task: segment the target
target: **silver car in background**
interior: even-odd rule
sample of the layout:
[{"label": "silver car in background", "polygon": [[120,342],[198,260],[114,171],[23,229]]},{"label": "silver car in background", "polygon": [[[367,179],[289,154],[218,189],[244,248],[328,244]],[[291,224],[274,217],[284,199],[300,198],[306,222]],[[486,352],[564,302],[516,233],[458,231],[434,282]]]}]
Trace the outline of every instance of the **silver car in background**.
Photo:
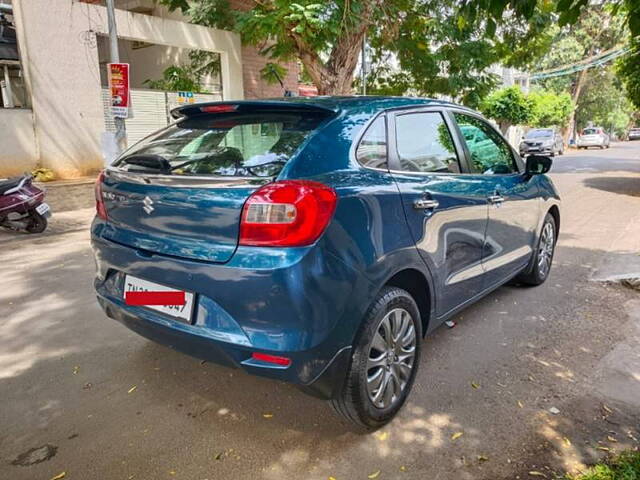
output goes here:
[{"label": "silver car in background", "polygon": [[564,154],[564,142],[562,137],[559,132],[552,128],[539,128],[528,131],[522,140],[519,147],[520,155],[524,156],[532,154],[539,154],[552,156]]},{"label": "silver car in background", "polygon": [[628,133],[628,140],[636,140],[640,139],[640,128],[634,127],[635,128],[631,128]]},{"label": "silver car in background", "polygon": [[578,137],[577,144],[578,149],[586,149],[590,147],[609,148],[610,144],[610,137],[605,133],[603,128],[599,127],[586,127]]}]

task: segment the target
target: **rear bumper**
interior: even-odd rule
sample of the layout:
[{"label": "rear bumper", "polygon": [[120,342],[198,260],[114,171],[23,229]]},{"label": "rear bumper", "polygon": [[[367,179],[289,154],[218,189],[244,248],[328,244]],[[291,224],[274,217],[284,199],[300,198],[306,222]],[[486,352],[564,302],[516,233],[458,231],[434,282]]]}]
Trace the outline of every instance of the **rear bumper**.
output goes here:
[{"label": "rear bumper", "polygon": [[600,140],[586,141],[582,140],[584,141],[579,140],[577,143],[577,146],[580,147],[601,146],[605,146],[607,142]]},{"label": "rear bumper", "polygon": [[[213,264],[157,255],[102,239],[99,234],[101,221],[95,221],[93,227],[92,243],[97,265],[95,286],[99,302],[106,314],[142,336],[190,355],[216,363],[241,368],[250,373],[293,383],[303,387],[307,392],[324,398],[332,396],[343,381],[348,365],[352,341],[365,312],[370,284],[351,267],[318,246],[302,249],[278,250],[274,249],[240,248],[227,264]],[[125,273],[154,282],[193,292],[196,296],[193,321],[189,324],[178,321],[159,312],[140,307],[126,305],[123,300]],[[255,350],[292,359],[291,365],[286,368],[256,361],[250,357]]]},{"label": "rear bumper", "polygon": [[[323,399],[334,398],[342,385],[350,362],[351,347],[347,346],[338,350],[332,358],[325,362],[313,378],[309,379],[298,375],[294,369],[275,367],[252,360],[250,355],[253,350],[213,339],[205,335],[182,331],[169,323],[160,322],[148,311],[133,314],[118,304],[98,295],[97,300],[107,316],[119,322],[136,333],[157,343],[194,357],[231,368],[241,368],[251,374],[289,382],[294,384],[307,394]],[[298,354],[289,355],[293,359],[292,366],[302,362],[313,352],[306,352],[302,355]]]}]

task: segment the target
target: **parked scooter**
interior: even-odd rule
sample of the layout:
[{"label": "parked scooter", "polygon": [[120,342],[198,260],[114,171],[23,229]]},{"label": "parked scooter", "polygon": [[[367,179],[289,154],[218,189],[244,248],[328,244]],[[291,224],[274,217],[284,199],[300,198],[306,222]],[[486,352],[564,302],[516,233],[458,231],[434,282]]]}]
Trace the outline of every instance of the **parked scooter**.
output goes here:
[{"label": "parked scooter", "polygon": [[46,192],[32,184],[32,176],[27,174],[23,176],[0,180],[0,226],[17,231],[25,231],[29,233],[41,233],[47,228],[47,218],[51,216],[50,206],[43,201]]}]

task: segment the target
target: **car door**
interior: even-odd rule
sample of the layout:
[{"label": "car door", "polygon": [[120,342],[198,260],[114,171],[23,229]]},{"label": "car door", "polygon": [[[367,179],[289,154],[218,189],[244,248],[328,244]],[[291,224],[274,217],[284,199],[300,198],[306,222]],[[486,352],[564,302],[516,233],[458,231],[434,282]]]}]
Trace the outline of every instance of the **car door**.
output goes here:
[{"label": "car door", "polygon": [[475,187],[477,181],[465,173],[467,169],[460,140],[456,135],[452,135],[453,123],[443,108],[426,108],[392,112],[390,116],[389,157],[389,167],[400,191],[403,207],[412,236],[422,258],[431,272],[436,293],[435,306],[437,316],[441,317],[478,294],[482,287],[482,256],[488,209],[485,195],[478,193]]},{"label": "car door", "polygon": [[475,181],[476,189],[481,192],[488,204],[488,220],[482,257],[482,264],[485,272],[483,288],[491,288],[497,284],[502,283],[519,271],[528,263],[532,253],[539,216],[539,193],[537,185],[523,174],[523,165],[521,160],[498,131],[478,115],[461,111],[453,111],[453,116],[459,128],[465,132],[476,131],[473,137],[465,133],[464,138],[465,153],[470,167],[475,174],[471,176]]}]

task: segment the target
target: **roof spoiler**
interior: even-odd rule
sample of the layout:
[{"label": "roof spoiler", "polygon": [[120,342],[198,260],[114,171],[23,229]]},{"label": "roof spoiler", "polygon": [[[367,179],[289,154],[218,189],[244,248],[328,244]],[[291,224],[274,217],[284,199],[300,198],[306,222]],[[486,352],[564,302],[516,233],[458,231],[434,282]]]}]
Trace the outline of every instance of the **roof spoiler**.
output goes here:
[{"label": "roof spoiler", "polygon": [[259,111],[287,110],[292,111],[311,111],[327,113],[336,113],[338,109],[322,106],[308,102],[291,100],[282,101],[276,100],[262,100],[260,101],[243,101],[211,102],[199,103],[191,104],[174,108],[170,112],[172,118],[177,120],[183,118],[205,114],[250,111],[254,112]]}]

